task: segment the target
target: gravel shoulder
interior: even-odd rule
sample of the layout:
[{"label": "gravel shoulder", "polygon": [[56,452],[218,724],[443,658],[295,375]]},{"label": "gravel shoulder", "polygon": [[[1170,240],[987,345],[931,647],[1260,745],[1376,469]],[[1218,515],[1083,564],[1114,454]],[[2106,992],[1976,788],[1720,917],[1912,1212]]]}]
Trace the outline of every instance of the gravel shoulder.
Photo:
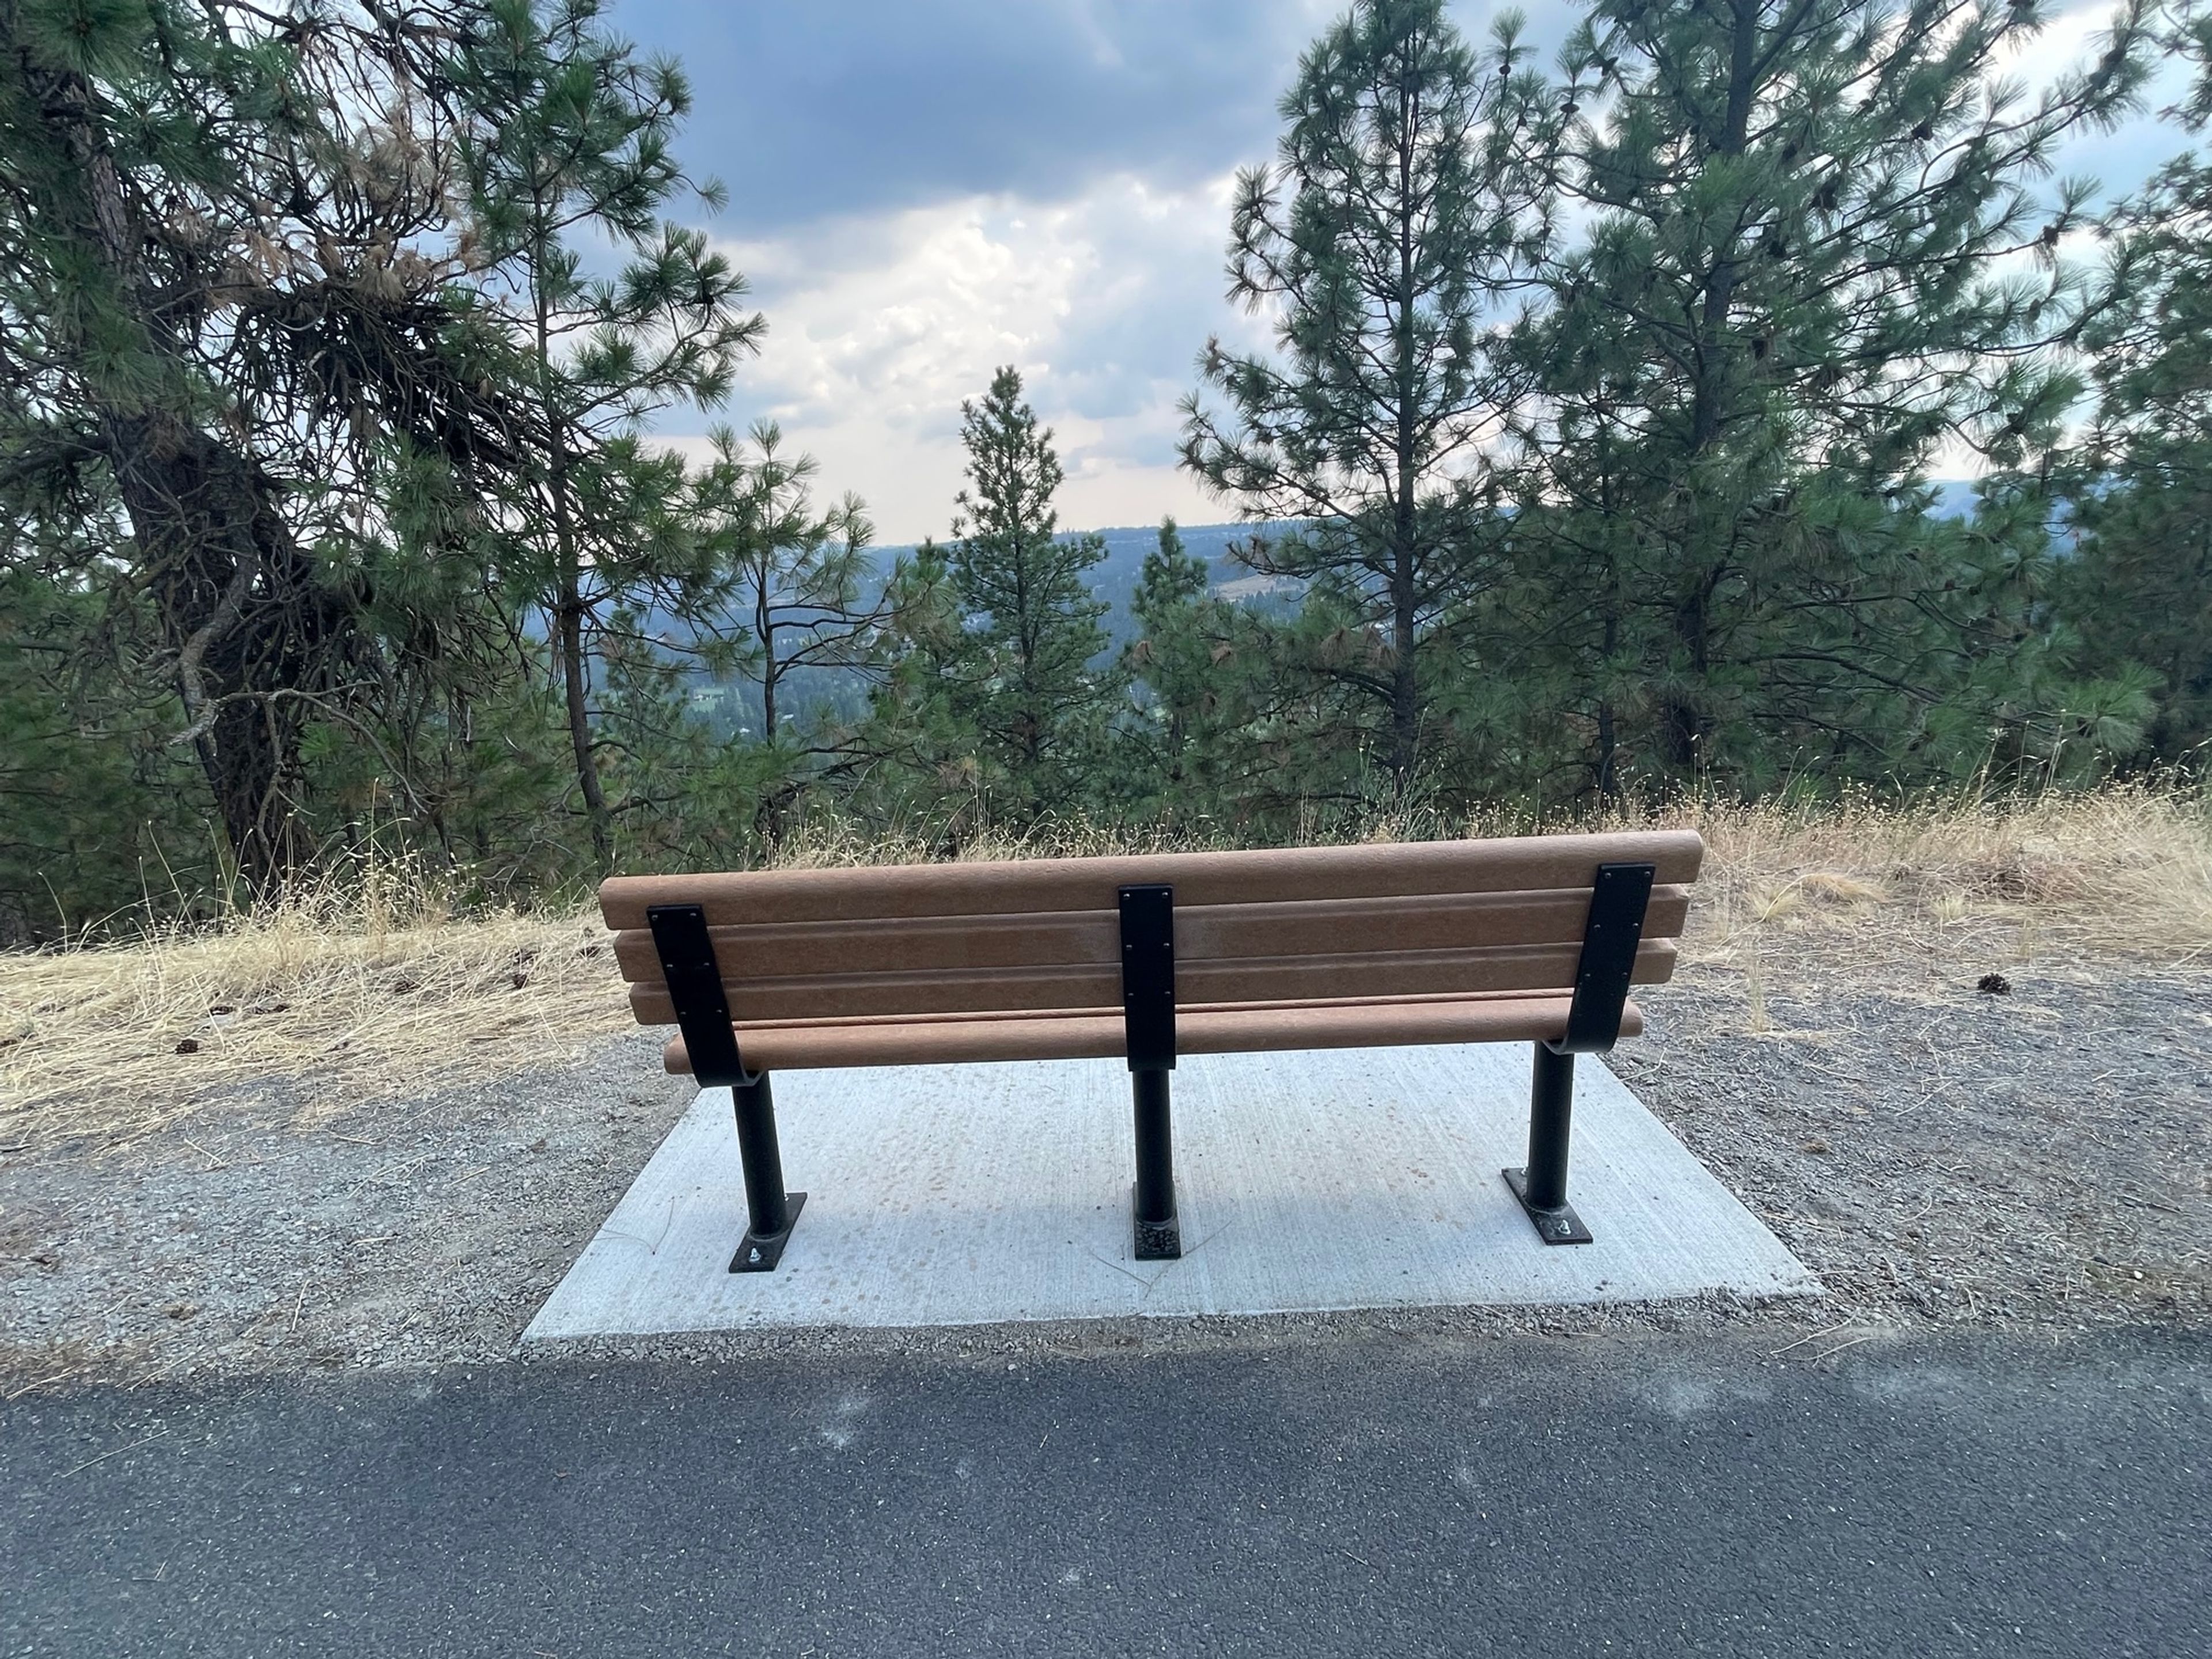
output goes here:
[{"label": "gravel shoulder", "polygon": [[[1830,964],[1809,945],[1793,959],[1693,963],[1645,1000],[1651,1029],[1612,1059],[1637,1092],[1831,1288],[1827,1301],[1762,1307],[1722,1301],[1595,1310],[1464,1310],[911,1332],[775,1333],[609,1344],[623,1353],[789,1349],[900,1352],[1238,1346],[1403,1328],[1482,1332],[1771,1328],[1779,1341],[1936,1328],[2212,1329],[2212,970],[2010,963],[2006,994],[1977,991],[1978,970],[1921,958]],[[579,1061],[332,1111],[310,1083],[243,1091],[174,1131],[112,1151],[83,1142],[0,1155],[0,1397],[106,1382],[532,1361],[517,1336],[684,1108],[691,1088],[659,1073],[657,1036],[641,1034],[596,1044]]]},{"label": "gravel shoulder", "polygon": [[2005,995],[1978,992],[1973,974],[1808,974],[1788,995],[1768,995],[1764,1021],[1748,1021],[1741,976],[1698,967],[1656,997],[1648,1040],[1622,1046],[1611,1062],[1644,1102],[1824,1280],[1840,1316],[1899,1322],[2087,1327],[2138,1324],[2212,1329],[2212,973],[2015,969]]}]

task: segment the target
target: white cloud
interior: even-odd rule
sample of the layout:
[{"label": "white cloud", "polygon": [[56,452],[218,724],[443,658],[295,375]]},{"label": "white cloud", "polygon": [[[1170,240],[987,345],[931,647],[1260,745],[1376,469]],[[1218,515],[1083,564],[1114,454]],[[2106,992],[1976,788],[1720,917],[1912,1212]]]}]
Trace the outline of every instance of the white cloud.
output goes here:
[{"label": "white cloud", "polygon": [[2089,0],[2085,3],[2050,15],[2043,27],[2030,35],[2021,35],[1996,58],[1999,72],[2019,74],[2031,85],[2041,86],[2069,70],[2085,65],[2093,55],[2089,49],[2098,38],[2110,30],[2121,9],[2110,0]]},{"label": "white cloud", "polygon": [[1229,179],[1177,191],[1121,174],[1058,203],[981,195],[878,217],[802,227],[785,238],[724,245],[750,279],[770,325],[762,354],[743,374],[733,414],[775,418],[793,446],[817,454],[827,489],[860,492],[890,543],[945,532],[962,475],[958,405],[982,391],[998,364],[1018,365],[1042,420],[1054,428],[1067,479],[1058,503],[1068,527],[1147,522],[1165,513],[1206,520],[1230,515],[1175,471],[1176,402],[1194,383],[1193,361],[1209,332],[1243,336],[1252,326],[1222,299],[1221,247],[1227,231]]},{"label": "white cloud", "polygon": [[[1194,357],[1210,333],[1259,344],[1265,329],[1223,299],[1230,162],[1267,159],[1279,125],[1269,104],[1291,74],[1291,58],[1344,0],[1300,0],[1296,11],[1245,6],[1207,33],[1168,8],[1060,0],[1028,18],[1038,62],[1106,74],[1105,92],[1079,76],[1024,88],[1054,118],[1029,123],[1030,142],[1012,142],[988,120],[999,87],[941,86],[927,109],[854,91],[874,75],[911,76],[905,59],[944,20],[909,37],[896,8],[884,10],[886,36],[845,29],[830,67],[860,80],[836,98],[804,77],[793,82],[781,121],[812,110],[878,112],[846,137],[870,164],[848,174],[832,164],[844,151],[803,123],[765,153],[725,137],[718,149],[769,161],[750,179],[775,180],[773,208],[745,222],[774,228],[725,244],[770,321],[763,356],[743,369],[729,417],[739,424],[766,414],[821,461],[823,489],[863,495],[888,543],[946,532],[962,472],[957,410],[1005,362],[1021,368],[1039,415],[1055,429],[1067,477],[1059,504],[1069,528],[1147,522],[1167,512],[1192,523],[1231,517],[1231,506],[1206,496],[1174,466],[1177,400],[1194,384]],[[2058,166],[2128,188],[2179,141],[2148,115],[2109,133],[2078,134],[2061,150]],[[2108,0],[2066,8],[2005,67],[2033,87],[2081,58],[2111,15]],[[1571,10],[1540,5],[1533,33],[1547,43],[1563,30]],[[1480,39],[1493,6],[1455,6],[1471,39]],[[995,12],[953,9],[994,40],[1008,27]],[[665,441],[690,453],[704,453],[695,416]],[[700,120],[708,134],[728,112],[707,91]],[[1138,24],[1182,44],[1168,55]],[[1250,94],[1232,110],[1221,101],[1226,85]],[[764,14],[799,29],[805,9]],[[1089,147],[1097,155],[1083,167],[1069,158]],[[672,8],[672,22],[707,15]]]}]

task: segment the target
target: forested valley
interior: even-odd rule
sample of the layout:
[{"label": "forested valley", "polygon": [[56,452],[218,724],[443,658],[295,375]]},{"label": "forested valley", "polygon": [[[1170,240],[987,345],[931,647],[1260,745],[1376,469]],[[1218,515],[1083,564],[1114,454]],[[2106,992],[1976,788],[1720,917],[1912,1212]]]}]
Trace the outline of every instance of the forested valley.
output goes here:
[{"label": "forested valley", "polygon": [[[960,416],[967,471],[937,539],[886,553],[862,501],[746,406],[745,368],[771,324],[708,231],[726,189],[677,159],[691,94],[681,66],[641,53],[592,0],[0,0],[0,945],[95,936],[123,919],[206,917],[372,860],[419,866],[464,904],[571,896],[605,871],[757,865],[823,830],[939,852],[1080,824],[1174,843],[1261,845],[1663,807],[1669,799],[2073,788],[2129,776],[2194,779],[2212,723],[2212,5],[2124,0],[2076,63],[2051,59],[2045,0],[1584,0],[1563,51],[1535,52],[1513,13],[1475,39],[1435,0],[1358,0],[1310,46],[1283,95],[1279,150],[1236,181],[1223,301],[1266,320],[1267,349],[1198,338],[1176,461],[1239,526],[1224,568],[1163,521],[1126,595],[1101,591],[1106,540],[1060,526],[1061,455],[1017,365],[982,370]],[[2171,136],[2168,161],[2142,183],[2066,177],[2069,143],[2149,112]],[[702,410],[726,422],[702,457],[655,441],[656,421]],[[2170,108],[2154,72],[2191,70]]]}]

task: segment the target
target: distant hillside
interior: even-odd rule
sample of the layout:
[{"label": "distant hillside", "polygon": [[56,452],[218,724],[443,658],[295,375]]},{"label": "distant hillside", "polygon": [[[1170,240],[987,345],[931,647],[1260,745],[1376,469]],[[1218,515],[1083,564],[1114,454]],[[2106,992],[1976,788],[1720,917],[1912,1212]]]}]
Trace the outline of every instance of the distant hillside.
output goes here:
[{"label": "distant hillside", "polygon": [[[1131,606],[1146,556],[1158,547],[1158,526],[1110,527],[1096,532],[1106,540],[1107,557],[1092,573],[1092,587],[1110,606],[1105,623],[1117,647],[1134,638]],[[1228,550],[1266,526],[1238,523],[1177,526],[1186,550],[1207,561],[1215,591],[1233,599],[1248,600],[1261,596],[1271,586],[1236,562]],[[885,572],[898,556],[914,551],[914,544],[877,549]],[[1069,532],[1070,536],[1091,532]]]},{"label": "distant hillside", "polygon": [[[1106,540],[1107,557],[1092,573],[1092,588],[1109,606],[1104,621],[1115,653],[1136,637],[1131,607],[1146,556],[1158,546],[1157,526],[1110,527],[1097,532]],[[1229,550],[1267,526],[1238,523],[1177,526],[1186,549],[1207,561],[1215,593],[1243,603],[1263,602],[1285,585],[1255,575],[1236,561]],[[827,708],[847,719],[858,718],[866,708],[866,687],[860,678],[843,670],[822,670],[794,676],[787,719]],[[695,683],[690,696],[695,713],[717,727],[750,736],[757,732],[760,704],[757,688],[747,683],[717,684],[702,675]],[[1964,517],[1972,514],[1976,500],[1971,481],[1937,481],[1933,510],[1941,517]],[[897,556],[915,551],[914,544],[887,545],[873,550],[880,571],[887,577]]]},{"label": "distant hillside", "polygon": [[[1092,571],[1092,588],[1109,606],[1104,623],[1111,641],[1109,655],[1116,654],[1137,636],[1131,608],[1146,556],[1158,547],[1158,526],[1112,527],[1098,532],[1107,543],[1107,558]],[[1187,550],[1207,561],[1215,592],[1244,603],[1264,599],[1277,584],[1255,575],[1234,560],[1229,548],[1265,526],[1242,524],[1177,526]],[[818,712],[830,712],[842,719],[858,719],[866,709],[866,681],[848,670],[825,669],[798,672],[788,684],[783,720],[803,721]],[[758,686],[745,681],[719,683],[702,672],[693,677],[688,697],[693,714],[724,735],[757,736],[761,724]],[[880,572],[887,578],[897,557],[914,551],[915,544],[886,545],[872,550]]]}]

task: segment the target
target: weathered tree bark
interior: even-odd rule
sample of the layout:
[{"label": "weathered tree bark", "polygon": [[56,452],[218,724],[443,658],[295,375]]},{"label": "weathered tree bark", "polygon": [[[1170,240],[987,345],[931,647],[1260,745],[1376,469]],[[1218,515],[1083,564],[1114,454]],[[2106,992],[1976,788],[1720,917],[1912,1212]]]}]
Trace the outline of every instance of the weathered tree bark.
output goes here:
[{"label": "weathered tree bark", "polygon": [[277,488],[234,449],[170,416],[155,413],[107,419],[106,454],[134,531],[192,742],[236,866],[252,891],[276,889],[309,856],[297,815],[300,735],[343,650],[349,617],[341,599],[325,589],[277,507]]}]

